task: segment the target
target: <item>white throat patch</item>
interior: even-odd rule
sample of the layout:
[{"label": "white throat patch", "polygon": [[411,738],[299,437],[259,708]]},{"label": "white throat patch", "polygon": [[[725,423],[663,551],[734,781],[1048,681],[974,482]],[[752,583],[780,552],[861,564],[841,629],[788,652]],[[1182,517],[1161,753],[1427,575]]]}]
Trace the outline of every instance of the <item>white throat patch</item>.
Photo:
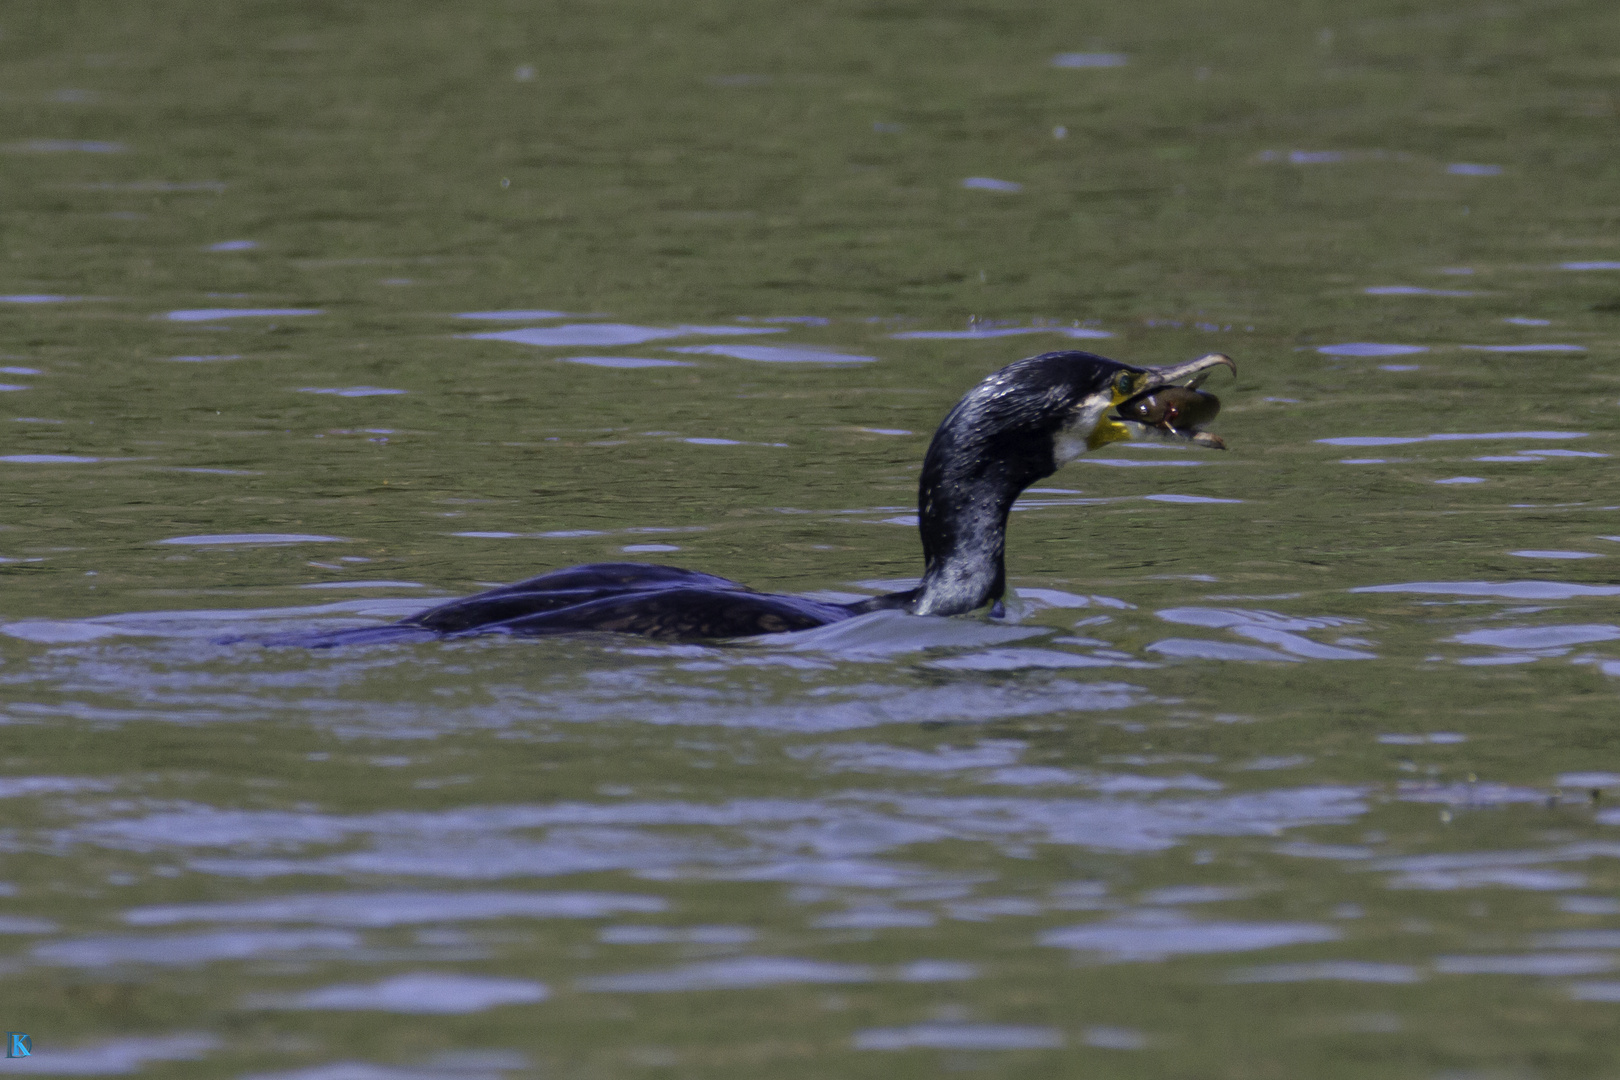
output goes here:
[{"label": "white throat patch", "polygon": [[1092,449],[1090,441],[1095,430],[1106,414],[1113,406],[1112,396],[1106,390],[1089,395],[1071,412],[1067,421],[1054,438],[1054,461],[1060,467]]}]

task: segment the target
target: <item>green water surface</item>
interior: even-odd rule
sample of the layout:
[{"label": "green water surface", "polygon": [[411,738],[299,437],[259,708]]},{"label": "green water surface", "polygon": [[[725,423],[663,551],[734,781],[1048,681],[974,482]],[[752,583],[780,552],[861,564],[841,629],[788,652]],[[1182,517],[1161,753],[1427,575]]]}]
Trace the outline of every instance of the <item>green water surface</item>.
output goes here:
[{"label": "green water surface", "polygon": [[[0,1071],[339,1080],[554,1077],[1103,1076],[1169,1078],[1601,1078],[1620,1072],[1620,810],[1620,584],[1620,436],[1620,18],[1602,2],[909,3],[9,3],[0,10],[0,394],[0,1020],[36,1046]],[[665,561],[784,591],[870,592],[921,569],[910,513],[926,438],[961,393],[1011,359],[1061,347],[1152,365],[1225,351],[1241,375],[1214,380],[1228,452],[1107,449],[1030,493],[1009,534],[1010,618],[879,622],[853,635],[704,646],[613,639],[477,640],[315,653],[218,642],[234,633],[365,621],[577,561]],[[667,331],[637,343],[537,346],[465,335],[586,324]],[[751,360],[758,348],[832,350],[850,362]],[[685,363],[624,368],[563,361],[606,357]]]}]

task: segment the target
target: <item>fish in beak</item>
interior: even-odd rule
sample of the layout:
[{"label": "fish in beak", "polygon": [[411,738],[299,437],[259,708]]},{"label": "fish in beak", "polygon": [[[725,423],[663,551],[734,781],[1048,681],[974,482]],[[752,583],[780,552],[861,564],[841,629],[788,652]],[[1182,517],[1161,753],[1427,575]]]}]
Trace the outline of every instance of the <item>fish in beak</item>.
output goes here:
[{"label": "fish in beak", "polygon": [[1219,398],[1198,389],[1213,369],[1223,367],[1236,374],[1235,363],[1225,354],[1213,353],[1176,365],[1143,368],[1129,381],[1123,379],[1116,389],[1115,416],[1110,418],[1130,432],[1132,438],[1187,442],[1213,449],[1225,449],[1224,441],[1201,428],[1214,420],[1220,409]]}]

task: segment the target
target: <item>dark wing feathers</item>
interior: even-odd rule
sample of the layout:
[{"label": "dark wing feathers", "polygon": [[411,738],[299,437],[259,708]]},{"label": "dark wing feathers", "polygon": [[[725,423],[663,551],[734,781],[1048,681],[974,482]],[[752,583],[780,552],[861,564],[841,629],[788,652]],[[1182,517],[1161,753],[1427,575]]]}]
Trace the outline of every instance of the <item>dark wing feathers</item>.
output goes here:
[{"label": "dark wing feathers", "polygon": [[525,635],[544,635],[593,631],[631,634],[665,639],[729,638],[803,630],[848,618],[852,613],[844,607],[788,596],[699,587],[677,587],[603,597],[571,606],[545,609],[484,626],[480,630]]},{"label": "dark wing feathers", "polygon": [[600,563],[568,568],[446,603],[391,625],[265,639],[266,644],[323,647],[401,642],[474,633],[500,633],[535,636],[596,631],[633,634],[664,639],[732,638],[806,629],[847,618],[853,613],[846,607],[787,596],[757,593],[725,578],[665,566],[629,563]]},{"label": "dark wing feathers", "polygon": [[586,605],[593,601],[654,593],[665,590],[698,588],[711,591],[749,593],[744,586],[712,575],[652,564],[622,563],[594,563],[556,571],[440,605],[403,621],[407,624],[450,635],[488,628],[523,618]]}]

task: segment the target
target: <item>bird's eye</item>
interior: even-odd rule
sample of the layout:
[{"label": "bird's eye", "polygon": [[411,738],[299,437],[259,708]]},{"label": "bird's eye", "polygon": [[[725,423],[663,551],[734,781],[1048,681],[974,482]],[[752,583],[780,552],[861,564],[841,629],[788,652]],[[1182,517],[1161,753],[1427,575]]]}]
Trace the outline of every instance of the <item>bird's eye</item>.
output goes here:
[{"label": "bird's eye", "polygon": [[1114,391],[1121,396],[1128,396],[1132,393],[1135,383],[1134,373],[1129,372],[1119,372],[1114,382]]}]

